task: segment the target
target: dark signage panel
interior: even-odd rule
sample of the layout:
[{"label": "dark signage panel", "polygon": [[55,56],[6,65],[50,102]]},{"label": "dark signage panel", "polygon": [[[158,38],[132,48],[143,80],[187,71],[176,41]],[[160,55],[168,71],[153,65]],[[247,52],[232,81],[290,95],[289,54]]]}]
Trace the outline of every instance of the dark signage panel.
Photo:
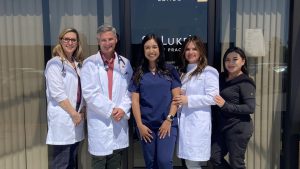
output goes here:
[{"label": "dark signage panel", "polygon": [[207,40],[207,2],[199,2],[199,0],[132,0],[131,15],[132,41],[132,61],[134,67],[138,66],[139,62],[138,54],[140,49],[139,45],[143,37],[144,36],[149,33],[153,33],[161,37],[163,43],[165,47],[166,61],[171,64],[178,66],[180,63],[180,54],[182,42],[186,39],[185,38],[191,35],[199,35],[206,44]]}]

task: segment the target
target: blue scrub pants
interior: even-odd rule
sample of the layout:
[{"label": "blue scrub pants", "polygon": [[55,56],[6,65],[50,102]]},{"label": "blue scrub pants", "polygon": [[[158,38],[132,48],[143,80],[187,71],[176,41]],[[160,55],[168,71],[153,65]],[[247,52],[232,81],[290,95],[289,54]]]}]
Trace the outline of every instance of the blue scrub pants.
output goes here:
[{"label": "blue scrub pants", "polygon": [[173,158],[174,152],[177,136],[178,129],[177,126],[175,127],[171,127],[171,131],[170,136],[171,137],[167,136],[163,139],[160,139],[158,135],[158,130],[152,130],[152,132],[153,140],[149,143],[147,143],[143,140],[141,141],[146,168],[149,169],[173,169]]},{"label": "blue scrub pants", "polygon": [[69,145],[52,145],[53,149],[53,154],[52,165],[51,169],[72,169],[77,168],[77,158],[78,152],[79,142]]}]

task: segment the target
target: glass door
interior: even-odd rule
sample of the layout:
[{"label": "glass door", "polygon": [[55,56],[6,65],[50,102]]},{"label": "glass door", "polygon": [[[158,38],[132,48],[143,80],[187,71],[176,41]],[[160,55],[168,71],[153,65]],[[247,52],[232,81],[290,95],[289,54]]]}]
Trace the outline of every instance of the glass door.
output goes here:
[{"label": "glass door", "polygon": [[[203,41],[207,44],[207,25],[208,5],[207,1],[199,0],[186,1],[180,0],[149,0],[145,1],[137,0],[131,0],[131,58],[132,66],[135,67],[139,66],[139,61],[138,54],[143,36],[149,33],[153,33],[161,37],[165,48],[166,59],[167,63],[172,64],[178,67],[180,63],[179,55],[181,50],[181,46],[186,37],[193,35],[197,35],[201,37]],[[133,168],[141,168],[145,167],[142,153],[140,143],[135,133],[135,128],[133,123],[133,130],[134,134],[131,148],[133,152]],[[183,168],[181,160],[176,157],[174,153],[174,168]]]},{"label": "glass door", "polygon": [[[233,46],[237,46],[241,48],[245,51],[248,58],[248,69],[250,75],[256,83],[256,109],[252,117],[254,124],[254,132],[249,142],[246,157],[246,167],[249,169],[261,168],[270,169],[276,169],[280,168],[281,135],[282,121],[287,110],[286,102],[288,77],[288,44],[289,38],[288,34],[289,26],[289,0],[255,1],[257,0],[218,0],[219,10],[220,35],[218,39],[222,56],[228,48]],[[221,55],[219,58],[221,63]]]}]

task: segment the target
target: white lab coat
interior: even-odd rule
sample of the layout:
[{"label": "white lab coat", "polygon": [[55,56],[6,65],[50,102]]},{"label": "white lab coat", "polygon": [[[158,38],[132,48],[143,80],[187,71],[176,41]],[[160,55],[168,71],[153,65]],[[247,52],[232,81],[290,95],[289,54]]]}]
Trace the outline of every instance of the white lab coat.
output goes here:
[{"label": "white lab coat", "polygon": [[182,106],[181,112],[179,114],[179,130],[178,149],[177,154],[179,158],[185,159],[193,161],[205,161],[209,160],[210,156],[211,146],[211,132],[212,128],[211,121],[211,105],[215,104],[213,99],[215,95],[219,94],[219,75],[217,70],[210,66],[206,66],[206,67],[200,75],[192,76],[189,80],[188,75],[189,74],[196,69],[196,65],[191,63],[188,67],[186,76],[182,80],[182,89],[185,90],[185,95],[188,96],[188,104]]},{"label": "white lab coat", "polygon": [[[82,121],[79,125],[75,126],[70,115],[64,110],[59,106],[59,102],[68,99],[73,107],[76,107],[77,94],[78,84],[78,77],[76,72],[72,65],[66,61],[62,62],[61,58],[57,56],[49,60],[46,66],[45,72],[46,82],[47,107],[48,127],[48,131],[47,135],[46,144],[55,145],[64,145],[73,144],[80,141],[84,140],[84,129],[83,131],[84,122]],[[77,62],[75,62],[77,69],[78,74],[80,75],[80,69]],[[63,76],[63,65],[64,63],[65,76]],[[83,98],[81,102],[80,110],[83,104]]]},{"label": "white lab coat", "polygon": [[[91,56],[84,61],[83,67],[81,72],[82,78],[81,78],[83,94],[87,104],[88,141],[88,147],[89,151],[92,155],[101,156],[112,154],[113,150],[125,148],[129,146],[128,124],[128,120],[130,116],[131,100],[131,93],[127,90],[132,74],[132,69],[129,60],[124,57],[120,56],[125,63],[119,62],[118,56],[115,52],[112,94],[112,100],[109,99],[108,90],[108,83],[107,72],[105,68],[99,51],[97,54]],[[120,108],[125,112],[125,116],[118,122],[114,121],[111,114],[114,107]]]}]

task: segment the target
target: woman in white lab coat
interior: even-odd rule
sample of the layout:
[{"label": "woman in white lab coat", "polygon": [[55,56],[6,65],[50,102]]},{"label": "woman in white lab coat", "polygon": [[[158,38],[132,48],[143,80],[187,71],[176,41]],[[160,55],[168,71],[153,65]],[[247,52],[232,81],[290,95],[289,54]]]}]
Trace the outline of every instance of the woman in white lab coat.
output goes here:
[{"label": "woman in white lab coat", "polygon": [[185,159],[186,166],[190,169],[201,169],[201,163],[209,160],[210,156],[211,138],[211,105],[215,105],[213,97],[219,93],[218,71],[212,67],[207,65],[206,51],[203,43],[198,36],[190,36],[185,41],[182,49],[183,69],[183,73],[181,77],[182,82],[181,95],[173,97],[176,105],[181,106],[181,111],[179,115],[179,130],[178,149],[177,156],[180,158]]},{"label": "woman in white lab coat", "polygon": [[69,28],[62,31],[59,36],[59,43],[53,48],[53,58],[47,62],[45,71],[46,83],[47,106],[48,130],[46,143],[53,148],[53,156],[51,164],[51,168],[58,169],[76,168],[78,148],[79,142],[84,139],[83,123],[83,118],[84,110],[82,110],[83,104],[83,100],[81,94],[80,72],[81,64],[83,55],[78,32],[73,28]]}]

